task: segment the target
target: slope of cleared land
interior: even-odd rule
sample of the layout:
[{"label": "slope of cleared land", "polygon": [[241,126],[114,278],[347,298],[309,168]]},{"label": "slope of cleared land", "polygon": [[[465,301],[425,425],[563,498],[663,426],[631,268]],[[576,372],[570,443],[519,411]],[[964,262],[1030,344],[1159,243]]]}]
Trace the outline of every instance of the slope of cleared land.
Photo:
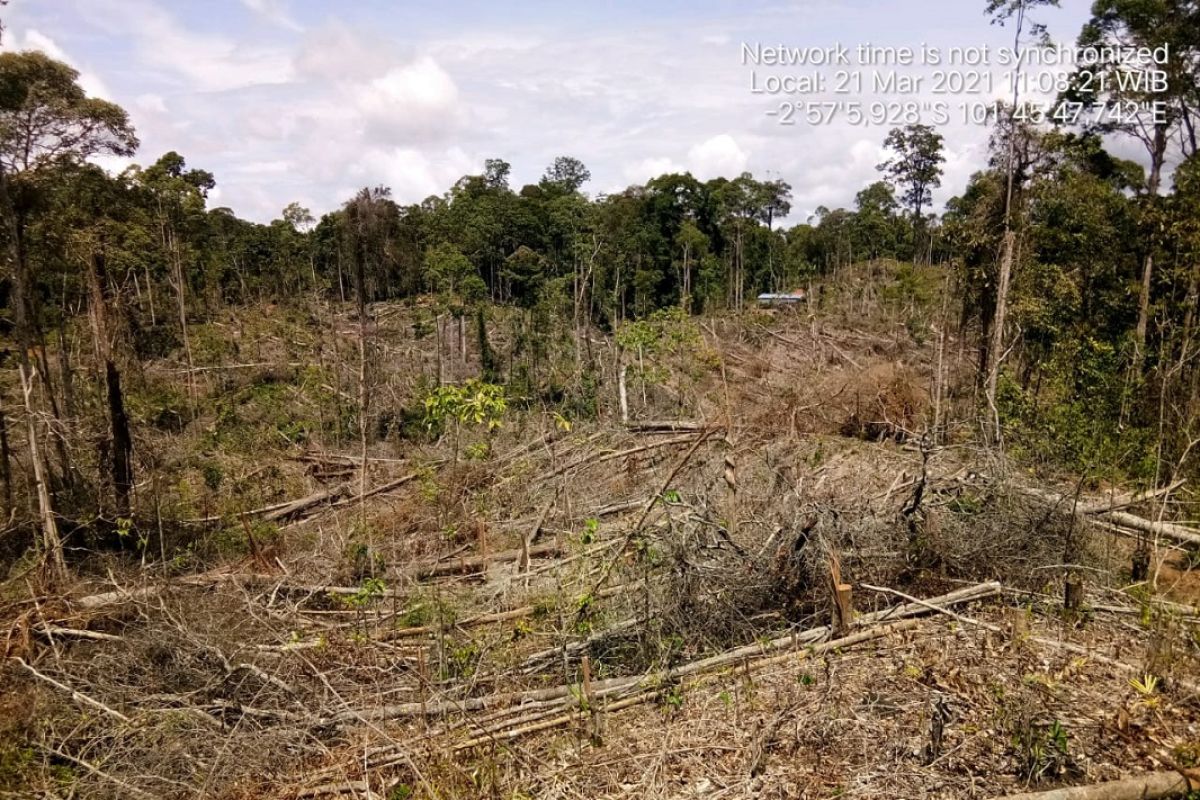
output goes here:
[{"label": "slope of cleared land", "polygon": [[[615,337],[589,331],[585,360],[521,350],[530,320],[497,311],[489,333],[511,393],[499,427],[427,424],[421,403],[436,387],[480,374],[476,334],[450,323],[438,348],[420,307],[377,306],[369,333],[374,419],[364,471],[355,420],[358,321],[322,306],[232,315],[198,334],[197,374],[170,358],[148,367],[131,402],[153,432],[139,445],[163,460],[154,491],[163,533],[73,565],[79,580],[65,592],[40,593],[15,564],[2,601],[8,658],[0,707],[0,786],[14,796],[65,786],[77,797],[673,797],[988,797],[1196,765],[1200,755],[1200,651],[1184,543],[1191,528],[1135,530],[1140,523],[1177,514],[1176,493],[1138,499],[1111,488],[1050,482],[973,445],[971,353],[941,332],[938,293],[909,293],[885,272],[846,274],[798,311],[691,320],[670,316]],[[1138,536],[1156,544],[1146,580],[1129,578]]]}]

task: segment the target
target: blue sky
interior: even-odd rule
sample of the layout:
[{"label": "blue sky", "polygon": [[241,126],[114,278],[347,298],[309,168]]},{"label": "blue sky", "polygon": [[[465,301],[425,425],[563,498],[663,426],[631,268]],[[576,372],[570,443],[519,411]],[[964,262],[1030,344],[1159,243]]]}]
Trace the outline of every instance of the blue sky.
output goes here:
[{"label": "blue sky", "polygon": [[[3,12],[6,49],[40,49],[75,66],[88,90],[128,108],[143,143],[137,161],[148,163],[167,150],[178,150],[194,166],[213,171],[219,187],[212,201],[253,219],[267,221],[294,199],[320,213],[336,207],[362,185],[389,185],[402,203],[445,191],[462,174],[479,172],[486,157],[510,160],[515,185],[535,180],[555,155],[572,154],[590,167],[590,193],[614,191],[667,170],[691,170],[701,178],[749,172],[788,180],[794,187],[796,222],[818,206],[850,205],[857,191],[876,178],[886,126],[782,126],[764,113],[775,103],[749,91],[749,69],[740,63],[741,42],[794,45],[993,45],[1009,44],[1009,31],[989,25],[979,0],[853,0],[773,2],[548,2],[361,2],[333,4],[311,0],[13,0]],[[986,129],[954,123],[945,127],[948,173],[935,202],[945,202],[983,162]],[[1062,9],[1039,12],[1056,40],[1072,42],[1091,5],[1087,0],[1062,0]]]}]

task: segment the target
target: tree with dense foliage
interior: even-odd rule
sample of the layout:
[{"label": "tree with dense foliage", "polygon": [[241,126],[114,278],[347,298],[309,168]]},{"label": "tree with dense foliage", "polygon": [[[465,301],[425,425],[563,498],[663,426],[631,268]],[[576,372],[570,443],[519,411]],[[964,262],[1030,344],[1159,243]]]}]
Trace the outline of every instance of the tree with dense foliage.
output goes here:
[{"label": "tree with dense foliage", "polygon": [[893,185],[900,188],[902,201],[911,214],[915,226],[923,219],[922,209],[932,201],[932,190],[941,186],[942,165],[945,160],[943,149],[943,137],[929,125],[912,124],[890,131],[883,145],[893,153],[892,157],[878,165],[878,169],[885,174]]},{"label": "tree with dense foliage", "polygon": [[[32,219],[45,207],[50,174],[60,167],[79,164],[95,154],[131,155],[138,143],[126,113],[114,104],[88,97],[78,83],[77,71],[38,52],[0,53],[0,216],[6,221],[0,231],[11,272],[12,287],[10,308],[17,341],[17,359],[28,409],[32,413],[31,384],[39,375],[52,416],[59,424],[63,418],[51,377],[39,299],[38,277],[32,270],[28,234]],[[60,574],[63,570],[62,545],[58,535],[47,484],[52,478],[48,468],[42,470],[37,431],[31,417],[29,426],[32,457],[38,468],[39,502],[42,508],[44,545],[51,555],[49,562]],[[65,485],[74,485],[73,465],[59,425],[50,427]],[[113,462],[113,479],[128,490],[129,477],[119,463]],[[114,403],[118,403],[120,390],[117,382]],[[2,455],[6,472],[9,453]],[[124,446],[120,458],[128,453]]]},{"label": "tree with dense foliage", "polygon": [[[1088,117],[1088,128],[1101,133],[1117,133],[1135,138],[1144,148],[1150,164],[1143,187],[1138,186],[1145,241],[1132,360],[1134,374],[1140,373],[1145,355],[1157,252],[1163,243],[1155,234],[1162,224],[1159,196],[1171,141],[1178,141],[1184,157],[1197,152],[1196,126],[1200,119],[1200,62],[1194,57],[1200,34],[1200,8],[1190,0],[1095,0],[1091,16],[1078,37],[1077,45],[1082,48],[1140,48],[1154,51],[1165,46],[1168,59],[1166,65],[1139,58],[1104,59],[1100,64],[1085,66],[1065,99],[1079,102],[1085,108],[1103,107],[1115,111]],[[1154,80],[1161,75],[1167,79],[1160,85]]]}]

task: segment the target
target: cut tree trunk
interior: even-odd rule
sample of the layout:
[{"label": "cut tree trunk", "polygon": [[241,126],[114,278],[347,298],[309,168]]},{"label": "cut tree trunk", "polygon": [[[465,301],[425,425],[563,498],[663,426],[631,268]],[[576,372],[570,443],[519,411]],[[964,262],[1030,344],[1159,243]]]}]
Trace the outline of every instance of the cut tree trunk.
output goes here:
[{"label": "cut tree trunk", "polygon": [[120,517],[129,517],[131,510],[131,497],[134,485],[134,479],[132,455],[133,445],[128,416],[125,409],[120,374],[112,360],[106,360],[105,365],[105,375],[107,395],[112,434],[112,479],[116,514]]},{"label": "cut tree trunk", "polygon": [[0,394],[0,479],[3,483],[3,512],[6,517],[11,514],[13,505],[11,459],[11,452],[8,435],[7,417],[2,394]]},{"label": "cut tree trunk", "polygon": [[627,394],[626,373],[627,367],[618,360],[618,380],[619,400],[622,424],[629,425],[629,411]]}]

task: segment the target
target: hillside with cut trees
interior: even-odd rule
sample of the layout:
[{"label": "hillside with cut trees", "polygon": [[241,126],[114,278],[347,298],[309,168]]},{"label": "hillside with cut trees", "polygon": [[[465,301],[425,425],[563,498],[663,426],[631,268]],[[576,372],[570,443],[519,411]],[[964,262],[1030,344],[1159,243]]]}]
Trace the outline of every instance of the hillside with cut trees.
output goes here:
[{"label": "hillside with cut trees", "polygon": [[[790,182],[745,173],[707,180],[677,172],[601,195],[579,158],[556,157],[537,182],[518,187],[501,157],[415,205],[399,203],[387,187],[368,185],[321,215],[292,202],[268,225],[243,219],[211,199],[222,178],[179,152],[145,153],[128,111],[84,92],[78,70],[37,50],[0,52],[0,798],[28,798],[1004,798],[1200,797],[1200,153],[1200,8],[1186,0],[1099,0],[1078,40],[1172,44],[1170,113],[1119,126],[1056,125],[1027,119],[1018,96],[992,119],[986,164],[940,209],[931,200],[945,178],[946,142],[938,128],[913,123],[881,132],[878,180],[857,191],[854,204],[797,219]],[[1038,0],[990,0],[985,9],[1026,47],[1039,47]],[[755,302],[762,293],[803,298],[782,306]],[[1131,141],[1146,150],[1141,162],[1116,157]]]}]

